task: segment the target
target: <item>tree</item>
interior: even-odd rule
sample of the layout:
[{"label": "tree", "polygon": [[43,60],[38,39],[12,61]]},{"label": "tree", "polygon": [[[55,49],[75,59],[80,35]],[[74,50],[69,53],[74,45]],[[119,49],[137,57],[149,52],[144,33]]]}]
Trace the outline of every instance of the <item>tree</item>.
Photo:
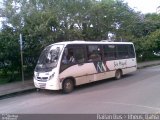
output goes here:
[{"label": "tree", "polygon": [[[3,23],[3,28],[0,34],[1,43],[0,46],[2,51],[6,50],[5,52],[1,52],[0,54],[6,57],[0,59],[5,62],[8,60],[12,62],[21,61],[18,52],[19,48],[18,41],[20,32],[23,36],[23,46],[25,66],[27,70],[32,72],[37,60],[40,53],[44,47],[55,42],[75,40],[85,40],[98,41],[104,39],[108,39],[108,33],[113,34],[116,41],[120,41],[122,39],[126,41],[131,41],[135,43],[137,51],[142,52],[146,49],[145,46],[156,49],[158,50],[157,46],[155,46],[157,42],[151,39],[155,39],[155,35],[158,39],[157,31],[160,27],[159,20],[159,16],[156,14],[150,14],[144,15],[136,12],[127,5],[127,4],[120,0],[3,0],[3,6],[1,14],[5,19]],[[14,56],[12,59],[6,54],[11,54]],[[14,48],[14,51],[10,52],[9,50]],[[6,44],[2,43],[5,39]],[[18,62],[14,64],[18,64]],[[19,64],[17,68],[19,68]]]},{"label": "tree", "polygon": [[19,52],[20,50],[18,40],[16,39],[18,35],[16,31],[15,31],[11,28],[9,27],[7,27],[1,31],[0,34],[0,46],[1,44],[0,51],[0,61],[3,65],[2,71],[4,74],[5,75],[9,74],[10,75],[6,77],[9,77],[10,81],[13,81],[15,77],[15,75],[14,77],[15,72],[19,72],[20,70],[21,65],[20,62],[20,52]]}]

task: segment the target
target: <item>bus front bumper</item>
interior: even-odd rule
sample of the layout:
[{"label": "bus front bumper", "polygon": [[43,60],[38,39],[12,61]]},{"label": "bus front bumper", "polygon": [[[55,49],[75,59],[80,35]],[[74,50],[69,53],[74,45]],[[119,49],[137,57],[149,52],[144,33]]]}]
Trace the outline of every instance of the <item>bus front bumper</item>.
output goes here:
[{"label": "bus front bumper", "polygon": [[34,81],[34,86],[37,88],[43,89],[54,90],[60,90],[60,89],[59,85],[55,83],[52,81],[43,82],[37,81],[35,78]]}]

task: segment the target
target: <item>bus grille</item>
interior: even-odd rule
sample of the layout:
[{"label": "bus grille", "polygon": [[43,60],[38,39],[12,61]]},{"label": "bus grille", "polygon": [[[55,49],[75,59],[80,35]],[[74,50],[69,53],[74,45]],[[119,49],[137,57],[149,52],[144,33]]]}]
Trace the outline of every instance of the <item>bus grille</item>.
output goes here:
[{"label": "bus grille", "polygon": [[37,81],[46,82],[48,79],[48,77],[37,77]]}]

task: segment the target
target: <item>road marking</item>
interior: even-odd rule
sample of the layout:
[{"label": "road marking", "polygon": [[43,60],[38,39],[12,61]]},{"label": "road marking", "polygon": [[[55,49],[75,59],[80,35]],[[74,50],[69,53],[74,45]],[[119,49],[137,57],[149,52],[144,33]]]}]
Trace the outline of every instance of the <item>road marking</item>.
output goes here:
[{"label": "road marking", "polygon": [[[125,106],[136,106],[136,107],[147,108],[147,109],[154,109],[154,110],[157,110],[160,111],[160,108],[157,107],[145,106],[146,105],[128,104],[128,103],[119,103],[119,102],[103,102],[103,103],[108,103],[108,104],[118,104],[118,105],[125,105]],[[101,102],[102,103],[102,102]]]}]

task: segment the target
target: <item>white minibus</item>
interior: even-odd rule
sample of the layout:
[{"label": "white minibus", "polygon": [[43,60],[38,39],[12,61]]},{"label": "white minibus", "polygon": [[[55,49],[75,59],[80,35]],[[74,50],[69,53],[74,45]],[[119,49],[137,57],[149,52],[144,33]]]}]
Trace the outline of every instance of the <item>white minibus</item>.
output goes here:
[{"label": "white minibus", "polygon": [[129,42],[110,42],[102,41],[98,42],[82,41],[70,41],[66,42],[61,42],[52,44],[46,47],[42,52],[35,68],[34,75],[34,83],[35,87],[40,89],[57,90],[61,90],[65,93],[68,93],[73,91],[74,87],[80,85],[105,79],[114,77],[119,80],[122,76],[122,75],[130,73],[136,71],[137,67],[136,57],[135,53],[135,49],[133,43]]}]

